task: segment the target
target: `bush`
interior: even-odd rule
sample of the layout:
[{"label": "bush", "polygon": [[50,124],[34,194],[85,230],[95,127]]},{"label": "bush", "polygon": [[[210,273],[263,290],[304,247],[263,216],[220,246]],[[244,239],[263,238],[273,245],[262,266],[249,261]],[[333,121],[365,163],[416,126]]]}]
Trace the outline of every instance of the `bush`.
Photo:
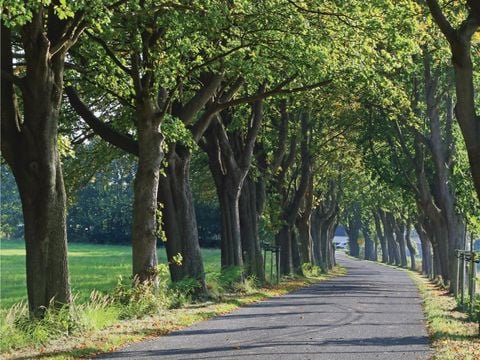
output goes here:
[{"label": "bush", "polygon": [[306,263],[302,264],[302,271],[305,276],[310,277],[315,277],[320,276],[321,272],[321,270],[319,266],[313,265],[310,263]]}]

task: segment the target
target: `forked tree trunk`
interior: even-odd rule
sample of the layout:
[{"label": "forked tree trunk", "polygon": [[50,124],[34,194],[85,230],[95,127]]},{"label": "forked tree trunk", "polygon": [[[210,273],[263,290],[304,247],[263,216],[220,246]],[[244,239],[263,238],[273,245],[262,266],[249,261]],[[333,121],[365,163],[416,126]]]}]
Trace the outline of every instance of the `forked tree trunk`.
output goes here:
[{"label": "forked tree trunk", "polygon": [[427,0],[432,16],[450,44],[452,56],[452,61],[455,73],[455,82],[457,103],[455,109],[457,119],[465,142],[474,184],[478,198],[480,199],[480,119],[476,112],[474,80],[474,69],[471,56],[471,42],[472,38],[477,31],[480,25],[480,14],[478,1],[467,1],[468,16],[456,29],[449,23],[440,6],[436,0]]},{"label": "forked tree trunk", "polygon": [[[43,30],[44,10],[40,10],[33,17],[32,21],[23,27],[22,40],[24,46],[26,63],[26,75],[21,81],[21,88],[23,107],[23,123],[19,122],[21,112],[18,107],[13,83],[2,76],[1,85],[2,98],[1,115],[1,140],[2,154],[14,174],[20,195],[24,219],[27,277],[27,289],[29,309],[32,316],[40,318],[53,299],[55,305],[70,304],[71,298],[68,271],[66,232],[66,198],[60,159],[57,147],[57,128],[63,88],[63,77],[65,52],[61,50],[54,55],[50,55],[50,42]],[[1,45],[2,71],[13,75],[11,33],[2,23]]]},{"label": "forked tree trunk", "polygon": [[[160,177],[158,197],[158,202],[163,205],[162,212],[163,227],[166,237],[166,249],[171,278],[174,282],[189,278],[196,279],[199,283],[200,294],[206,292],[205,276],[202,256],[199,243],[195,209],[189,179],[189,172],[191,157],[191,151],[178,144],[171,146],[167,155],[168,165],[165,171],[165,176]],[[175,258],[180,253],[182,261],[178,263]]]},{"label": "forked tree trunk", "polygon": [[384,233],[387,240],[388,246],[388,264],[394,264],[398,266],[400,265],[400,257],[398,245],[395,240],[393,222],[393,215],[390,213],[386,213],[384,218],[382,218],[383,223],[384,227]]}]

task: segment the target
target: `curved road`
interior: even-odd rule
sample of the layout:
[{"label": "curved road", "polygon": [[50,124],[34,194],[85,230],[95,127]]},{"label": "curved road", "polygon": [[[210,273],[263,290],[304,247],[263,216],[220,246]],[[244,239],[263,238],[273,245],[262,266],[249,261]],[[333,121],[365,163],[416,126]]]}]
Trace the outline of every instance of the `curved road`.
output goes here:
[{"label": "curved road", "polygon": [[284,359],[427,359],[432,355],[424,323],[420,297],[414,284],[405,272],[369,262],[354,260],[337,253],[337,260],[348,269],[348,275],[310,286],[284,296],[269,299],[240,309],[229,314],[211,319],[165,336],[132,345],[114,353],[104,354],[99,358],[106,359]]}]

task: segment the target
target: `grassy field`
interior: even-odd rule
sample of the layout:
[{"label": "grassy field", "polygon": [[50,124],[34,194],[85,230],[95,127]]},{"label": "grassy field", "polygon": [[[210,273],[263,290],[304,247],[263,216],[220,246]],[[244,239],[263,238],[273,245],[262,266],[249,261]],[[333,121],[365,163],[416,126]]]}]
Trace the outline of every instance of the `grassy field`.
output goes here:
[{"label": "grassy field", "polygon": [[[72,291],[81,303],[88,298],[93,290],[107,292],[115,287],[119,276],[127,277],[131,276],[131,247],[127,246],[79,244],[69,244],[69,261]],[[14,240],[0,240],[0,308],[5,309],[22,300],[26,300],[25,250],[24,241]],[[220,270],[220,250],[214,249],[202,249],[206,273],[212,273]],[[166,263],[166,255],[164,248],[158,250],[159,263]]]}]

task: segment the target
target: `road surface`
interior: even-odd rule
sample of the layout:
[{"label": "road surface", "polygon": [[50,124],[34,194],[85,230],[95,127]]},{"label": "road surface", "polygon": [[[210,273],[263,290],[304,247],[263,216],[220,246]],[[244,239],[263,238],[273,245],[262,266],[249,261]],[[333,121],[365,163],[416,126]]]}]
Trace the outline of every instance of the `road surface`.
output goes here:
[{"label": "road surface", "polygon": [[427,359],[432,355],[425,327],[420,297],[414,284],[405,272],[373,263],[351,259],[340,253],[337,257],[338,261],[348,269],[348,275],[310,286],[284,296],[269,299],[240,309],[229,314],[204,321],[169,335],[130,345],[116,352],[100,355],[101,359],[270,359],[280,360],[301,359]]}]

